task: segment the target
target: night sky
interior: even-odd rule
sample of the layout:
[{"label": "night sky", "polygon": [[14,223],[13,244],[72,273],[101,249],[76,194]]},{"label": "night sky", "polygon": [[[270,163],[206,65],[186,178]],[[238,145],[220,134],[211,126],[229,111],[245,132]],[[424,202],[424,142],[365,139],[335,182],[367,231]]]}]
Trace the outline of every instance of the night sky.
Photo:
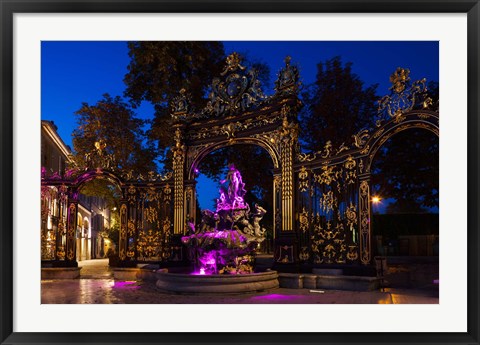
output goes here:
[{"label": "night sky", "polygon": [[[226,54],[236,51],[248,57],[269,64],[271,72],[270,85],[264,88],[265,94],[273,94],[272,89],[277,73],[284,64],[284,57],[290,54],[293,63],[299,65],[302,84],[309,84],[315,80],[317,63],[340,55],[343,62],[352,62],[352,71],[364,81],[366,86],[378,84],[377,92],[380,97],[389,93],[389,76],[398,67],[410,68],[412,81],[426,77],[428,80],[439,81],[439,59],[438,42],[410,41],[391,41],[387,42],[361,41],[344,41],[338,42],[318,41],[224,41]],[[93,105],[107,92],[112,96],[122,95],[125,88],[123,81],[129,62],[127,43],[119,41],[111,42],[93,42],[81,41],[71,42],[43,41],[41,48],[41,119],[54,121],[63,140],[73,148],[71,135],[76,125],[74,112],[80,108],[83,101]],[[216,195],[217,188],[200,175],[197,187],[201,208],[212,208],[212,200]],[[141,118],[149,119],[153,117],[153,107],[145,102],[137,111],[137,115]]]}]

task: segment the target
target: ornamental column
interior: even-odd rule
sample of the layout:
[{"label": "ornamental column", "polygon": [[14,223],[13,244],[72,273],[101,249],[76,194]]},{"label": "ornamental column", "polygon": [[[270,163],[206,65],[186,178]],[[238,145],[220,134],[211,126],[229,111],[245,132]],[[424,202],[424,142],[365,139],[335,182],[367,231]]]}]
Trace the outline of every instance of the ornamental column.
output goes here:
[{"label": "ornamental column", "polygon": [[184,193],[184,176],[185,154],[186,149],[183,140],[182,130],[179,125],[176,125],[174,140],[176,145],[172,148],[173,154],[174,188],[174,235],[180,235],[184,233],[185,224]]},{"label": "ornamental column", "polygon": [[66,235],[65,250],[65,257],[66,265],[75,267],[79,266],[76,260],[76,232],[77,224],[78,202],[78,191],[70,191],[68,200],[67,219]]},{"label": "ornamental column", "polygon": [[370,195],[370,175],[365,175],[360,177],[359,186],[359,224],[360,246],[360,259],[362,264],[366,265],[370,263],[371,257],[371,218]]},{"label": "ornamental column", "polygon": [[283,119],[282,127],[280,129],[281,144],[280,148],[281,156],[281,172],[282,176],[281,183],[281,201],[282,223],[282,232],[290,231],[294,231],[294,171],[293,173],[294,145],[296,144],[298,136],[298,124],[289,121],[288,116],[291,108],[285,105],[282,109]]},{"label": "ornamental column", "polygon": [[275,238],[275,263],[274,268],[280,271],[296,271],[298,263],[298,242],[295,231],[294,178],[293,164],[294,158],[294,151],[298,138],[298,125],[293,121],[289,121],[289,117],[293,117],[290,112],[290,106],[284,105],[281,111],[283,118],[282,126],[278,128],[280,143],[279,147],[281,164],[281,180],[274,179],[275,187],[275,196],[279,195],[279,204],[273,205],[280,213],[279,229],[274,229],[277,235]]},{"label": "ornamental column", "polygon": [[196,183],[195,179],[190,181],[186,181],[185,186],[186,184],[185,191],[185,217],[186,223],[184,224],[185,228],[184,234],[187,234],[190,230],[190,223],[196,224],[196,189],[195,187]]},{"label": "ornamental column", "polygon": [[119,249],[118,247],[119,258],[121,261],[125,261],[127,257],[126,252],[127,254],[128,242],[127,234],[128,224],[128,204],[126,199],[122,199],[120,202],[120,221],[119,244]]}]

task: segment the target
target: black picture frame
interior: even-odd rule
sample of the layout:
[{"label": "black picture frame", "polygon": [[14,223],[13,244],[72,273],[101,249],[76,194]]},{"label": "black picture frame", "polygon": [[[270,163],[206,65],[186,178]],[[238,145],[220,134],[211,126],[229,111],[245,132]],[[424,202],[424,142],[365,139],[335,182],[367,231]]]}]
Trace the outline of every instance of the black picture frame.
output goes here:
[{"label": "black picture frame", "polygon": [[[66,0],[0,0],[1,35],[0,48],[1,67],[0,76],[1,83],[0,102],[1,106],[0,127],[1,139],[0,166],[0,258],[0,339],[3,344],[182,344],[272,344],[276,343],[299,344],[373,344],[479,344],[479,241],[479,163],[480,155],[478,138],[480,133],[479,120],[480,77],[479,60],[480,5],[478,0],[440,0],[406,1],[372,0],[363,1],[345,0],[232,0],[228,1],[210,0],[195,1],[191,0],[127,0],[121,1],[97,0],[70,1]],[[230,12],[245,13],[316,13],[468,13],[468,167],[468,277],[467,281],[468,297],[467,333],[298,333],[144,333],[13,333],[13,197],[13,32],[13,17],[15,13],[96,13],[172,13],[177,12],[206,13],[226,13]]]}]

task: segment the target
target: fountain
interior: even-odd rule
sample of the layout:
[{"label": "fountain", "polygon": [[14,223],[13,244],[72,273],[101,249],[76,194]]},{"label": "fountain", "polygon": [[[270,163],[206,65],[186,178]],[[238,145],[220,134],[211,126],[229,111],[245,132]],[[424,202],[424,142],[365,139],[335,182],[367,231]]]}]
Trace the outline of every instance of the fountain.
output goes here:
[{"label": "fountain", "polygon": [[233,293],[262,291],[278,287],[278,277],[277,272],[271,271],[255,273],[253,267],[254,252],[261,242],[265,240],[265,229],[260,226],[260,222],[266,212],[261,206],[255,203],[253,213],[244,199],[246,191],[240,172],[231,163],[226,179],[221,181],[220,192],[216,207],[216,212],[209,210],[203,210],[200,225],[196,228],[194,224],[189,224],[190,234],[182,237],[182,241],[187,247],[194,262],[195,270],[192,274],[158,273],[157,287],[166,291],[189,293]]}]

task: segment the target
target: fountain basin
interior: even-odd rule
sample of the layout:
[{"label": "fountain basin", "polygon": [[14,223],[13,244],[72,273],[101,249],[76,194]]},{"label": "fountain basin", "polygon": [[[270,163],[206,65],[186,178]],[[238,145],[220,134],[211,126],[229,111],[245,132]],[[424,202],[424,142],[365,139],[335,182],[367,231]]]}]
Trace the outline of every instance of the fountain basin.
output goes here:
[{"label": "fountain basin", "polygon": [[231,294],[252,293],[279,288],[278,275],[277,271],[267,271],[258,273],[230,275],[225,274],[219,275],[201,275],[172,273],[158,272],[156,275],[158,279],[156,283],[157,288],[163,291],[185,294]]}]

